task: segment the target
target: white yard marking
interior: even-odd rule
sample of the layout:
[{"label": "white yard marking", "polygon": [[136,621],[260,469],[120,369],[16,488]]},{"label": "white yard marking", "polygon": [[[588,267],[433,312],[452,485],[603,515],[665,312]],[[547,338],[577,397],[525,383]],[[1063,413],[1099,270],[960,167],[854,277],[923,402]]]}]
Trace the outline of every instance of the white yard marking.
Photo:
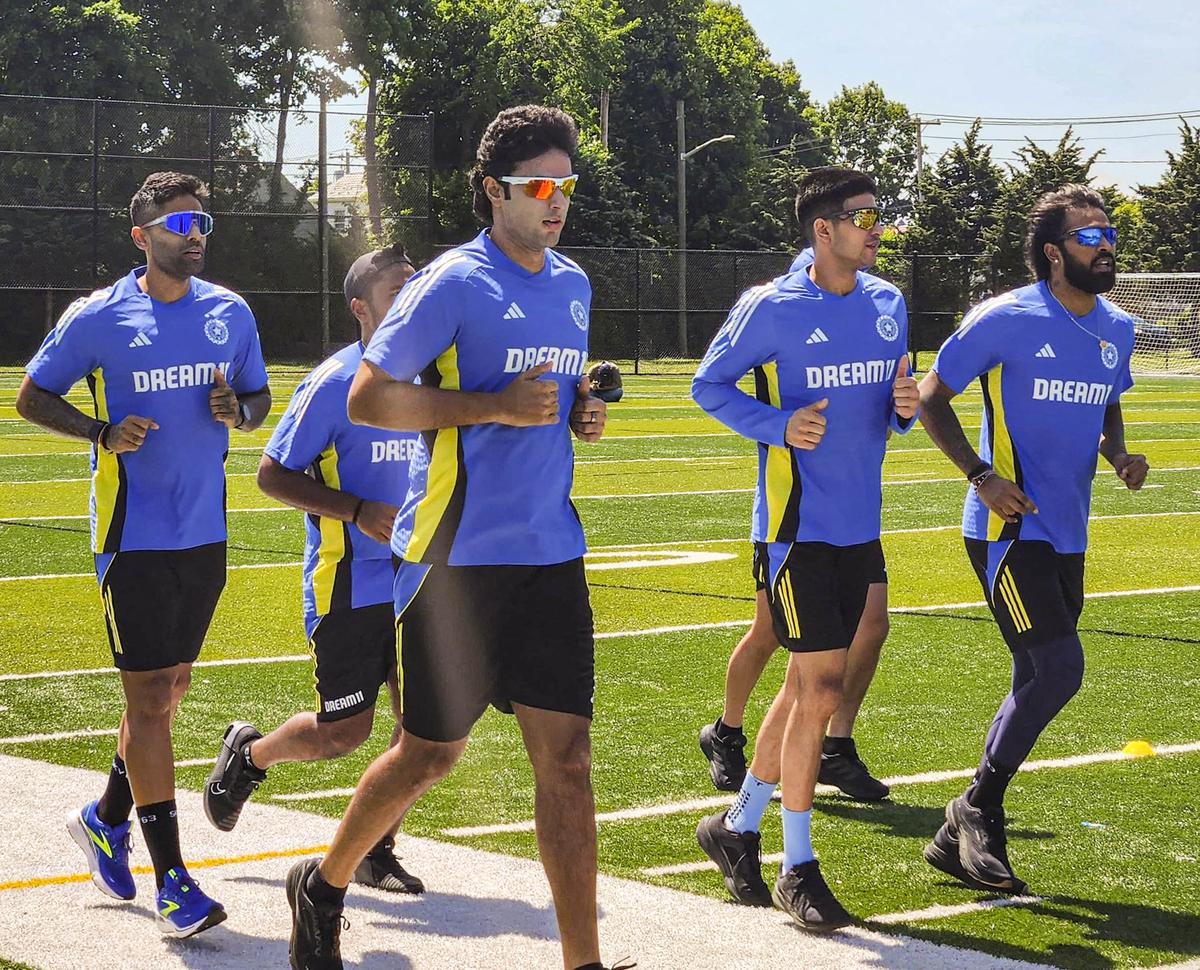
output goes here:
[{"label": "white yard marking", "polygon": [[[10,840],[0,867],[0,955],[47,970],[180,970],[202,966],[207,970],[285,967],[291,919],[282,883],[285,874],[298,857],[319,855],[335,833],[337,820],[251,801],[233,833],[216,833],[205,820],[198,792],[178,791],[181,838],[191,869],[230,913],[227,922],[186,943],[162,939],[150,916],[154,887],[143,846],[136,845],[133,858],[139,894],[135,902],[118,904],[99,894],[87,878],[83,857],[68,843],[62,821],[104,785],[103,773],[0,756],[0,773],[6,780],[6,817],[22,838]],[[539,862],[475,850],[471,847],[403,836],[404,865],[425,879],[429,891],[420,897],[399,897],[351,886],[345,911],[350,927],[341,933],[342,954],[349,966],[417,970],[553,967],[562,964],[549,890]],[[738,933],[700,933],[695,927],[725,925],[731,912],[725,902],[604,875],[598,879],[599,926],[606,953],[629,954],[643,967],[725,970],[749,966],[761,970],[876,970],[880,967],[920,967],[924,970],[1017,970],[1031,965],[863,928],[825,938],[799,933],[787,918],[769,909],[737,912]],[[67,914],[68,918],[30,919],[31,913]]]},{"label": "white yard marking", "polygon": [[695,550],[680,550],[676,549],[643,553],[642,558],[626,559],[620,558],[630,555],[632,551],[592,551],[587,555],[587,560],[610,558],[619,561],[605,562],[586,562],[587,570],[595,571],[676,566],[690,566],[736,559],[737,554]]},{"label": "white yard marking", "polygon": [[0,738],[0,745],[9,745],[33,743],[91,737],[114,736],[118,734],[117,729],[90,729],[72,731],[38,734]]},{"label": "white yard marking", "polygon": [[942,919],[1000,908],[1030,906],[1044,901],[1044,897],[1034,896],[1014,896],[995,899],[989,899],[955,905],[938,905],[919,910],[879,915],[866,918],[868,922],[889,925]]},{"label": "white yard marking", "polygon": [[[703,811],[729,806],[733,795],[719,795],[672,803],[655,804],[596,814],[597,822],[623,822],[632,820]],[[1051,769],[1070,768],[1102,763],[1138,760],[1120,751],[1112,751],[1027,762],[1020,767],[1020,773]],[[509,823],[444,829],[442,835],[459,838],[535,831],[532,819]],[[975,776],[975,767],[930,772],[882,779],[884,783],[894,787],[899,786],[936,783]],[[1200,742],[1190,742],[1182,744],[1155,746],[1156,755],[1164,756],[1200,752]],[[838,789],[827,785],[817,785],[817,794],[834,794]]]}]

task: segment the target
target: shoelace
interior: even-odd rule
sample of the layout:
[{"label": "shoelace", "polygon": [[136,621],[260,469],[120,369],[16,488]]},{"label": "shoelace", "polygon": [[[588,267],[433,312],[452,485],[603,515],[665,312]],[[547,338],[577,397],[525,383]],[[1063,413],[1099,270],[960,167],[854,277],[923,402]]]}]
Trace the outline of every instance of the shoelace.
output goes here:
[{"label": "shoelace", "polygon": [[322,913],[320,907],[314,907],[317,917],[314,922],[314,934],[317,953],[322,956],[332,956],[338,944],[339,926],[343,930],[349,930],[350,923],[341,910],[332,912]]},{"label": "shoelace", "polygon": [[235,776],[235,780],[231,787],[231,792],[239,799],[247,799],[259,786],[265,778],[265,772],[257,778],[253,773],[253,769],[245,761],[243,756],[242,771]]}]

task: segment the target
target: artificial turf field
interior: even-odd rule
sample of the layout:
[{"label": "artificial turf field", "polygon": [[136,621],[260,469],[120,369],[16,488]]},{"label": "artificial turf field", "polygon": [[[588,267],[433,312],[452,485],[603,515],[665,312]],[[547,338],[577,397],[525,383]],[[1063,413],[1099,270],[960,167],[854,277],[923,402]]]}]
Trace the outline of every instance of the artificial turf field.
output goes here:
[{"label": "artificial turf field", "polygon": [[[689,401],[687,376],[626,376],[626,401],[610,407],[609,432],[601,445],[579,448],[575,494],[592,550],[589,573],[598,633],[594,779],[599,814],[714,799],[713,807],[685,807],[600,822],[600,858],[603,871],[720,898],[725,892],[714,870],[648,876],[643,872],[702,861],[694,825],[718,804],[695,740],[698,726],[720,713],[724,663],[754,609],[747,532],[755,463],[753,447],[704,416]],[[985,953],[1068,967],[1162,965],[1200,957],[1200,750],[1129,761],[1086,761],[1017,776],[1008,801],[1013,865],[1041,901],[1004,908],[923,911],[987,898],[952,883],[924,863],[919,853],[963,779],[897,784],[888,803],[867,806],[826,794],[818,798],[813,834],[823,869],[842,902],[859,917],[917,913],[880,928]],[[1042,737],[1031,758],[1039,761],[1119,751],[1132,738],[1163,748],[1200,742],[1200,380],[1143,378],[1123,399],[1130,449],[1145,451],[1152,467],[1147,489],[1131,494],[1106,471],[1096,479],[1086,585],[1091,598],[1081,622],[1089,666],[1083,690]],[[114,738],[78,732],[115,728],[121,708],[119,687],[110,665],[87,540],[87,456],[80,444],[44,434],[16,418],[13,401],[21,373],[7,368],[0,378],[0,753],[104,770]],[[957,533],[964,483],[919,429],[893,442],[886,461],[883,519],[893,609],[891,636],[855,733],[861,751],[878,776],[901,777],[971,768],[1008,676],[1007,653],[985,610],[971,605],[982,599]],[[231,718],[248,718],[265,730],[313,703],[311,667],[303,655],[298,563],[304,538],[299,516],[259,494],[252,475],[274,418],[265,429],[230,442],[230,579],[201,659],[251,662],[198,668],[175,730],[179,787],[199,790],[219,738]],[[531,779],[513,720],[491,712],[482,720],[457,771],[408,815],[408,832],[532,858],[533,832],[447,833],[532,819]],[[350,787],[385,742],[391,716],[381,712],[372,742],[341,762],[275,768],[256,798],[336,817],[348,799],[321,793]],[[747,713],[750,737],[783,674],[783,655],[772,663]],[[271,370],[278,414],[306,368],[276,367]],[[959,400],[969,435],[979,424],[980,396],[972,391]],[[777,808],[762,830],[765,853],[781,848]],[[75,853],[65,835],[48,853]],[[730,906],[726,932],[737,933],[738,910]],[[86,409],[86,392],[79,386],[71,399]]]}]

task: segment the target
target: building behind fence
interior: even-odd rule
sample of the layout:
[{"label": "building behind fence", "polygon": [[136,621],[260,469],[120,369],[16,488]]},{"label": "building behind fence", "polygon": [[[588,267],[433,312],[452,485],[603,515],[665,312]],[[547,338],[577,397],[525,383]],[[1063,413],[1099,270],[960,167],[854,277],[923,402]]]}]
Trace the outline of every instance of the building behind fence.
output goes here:
[{"label": "building behind fence", "polygon": [[[141,262],[129,238],[128,199],[149,172],[171,168],[196,174],[209,183],[215,226],[204,276],[243,294],[255,312],[268,359],[310,361],[356,333],[340,291],[348,264],[375,241],[432,239],[433,116],[386,116],[387,160],[371,171],[326,144],[330,121],[361,124],[365,116],[327,110],[278,112],[229,107],[0,96],[0,329],[6,363],[25,362],[62,311],[76,297],[111,283]],[[794,254],[781,252],[689,251],[681,267],[678,250],[564,248],[588,273],[594,286],[591,356],[631,362],[635,371],[651,371],[696,361],[741,291],[785,272]],[[900,286],[909,303],[911,344],[917,351],[935,349],[967,306],[993,291],[994,276],[988,257],[972,255],[883,257],[876,272]],[[368,174],[377,176],[376,211],[368,209],[365,189]]]}]

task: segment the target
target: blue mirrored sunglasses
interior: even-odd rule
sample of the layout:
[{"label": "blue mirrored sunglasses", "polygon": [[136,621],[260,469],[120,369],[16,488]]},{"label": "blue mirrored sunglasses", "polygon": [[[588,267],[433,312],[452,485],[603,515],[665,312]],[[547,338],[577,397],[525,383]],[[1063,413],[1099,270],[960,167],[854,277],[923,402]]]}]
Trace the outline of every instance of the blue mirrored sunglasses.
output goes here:
[{"label": "blue mirrored sunglasses", "polygon": [[1086,227],[1068,231],[1062,238],[1064,239],[1068,236],[1074,236],[1077,242],[1081,245],[1094,248],[1099,246],[1102,239],[1111,246],[1115,246],[1117,239],[1117,231],[1116,227]]},{"label": "blue mirrored sunglasses", "polygon": [[214,220],[210,214],[202,211],[185,211],[166,214],[155,219],[145,224],[140,228],[147,229],[154,226],[161,225],[169,231],[182,236],[189,236],[194,225],[201,236],[208,236],[213,230]]}]

